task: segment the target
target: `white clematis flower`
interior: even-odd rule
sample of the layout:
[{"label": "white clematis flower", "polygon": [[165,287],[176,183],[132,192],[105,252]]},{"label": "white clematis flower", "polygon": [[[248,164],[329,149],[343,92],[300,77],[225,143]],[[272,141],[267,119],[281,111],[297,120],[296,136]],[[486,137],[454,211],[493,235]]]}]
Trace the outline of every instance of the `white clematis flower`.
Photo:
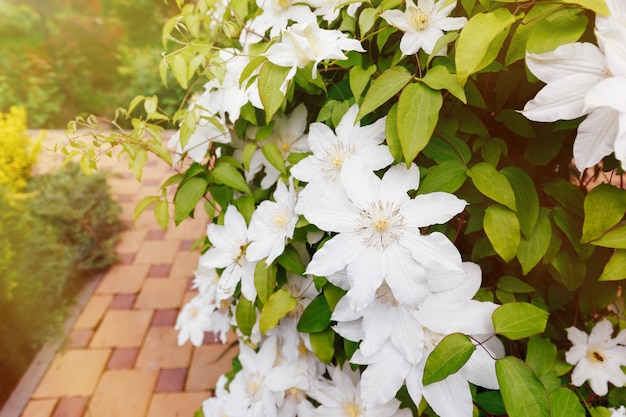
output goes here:
[{"label": "white clematis flower", "polygon": [[274,201],[266,200],[259,205],[252,216],[247,234],[250,244],[247,249],[247,259],[251,261],[258,261],[266,257],[265,262],[268,266],[284,251],[287,239],[292,239],[298,217],[295,212],[296,196],[293,184],[291,182],[289,188],[280,180],[274,193]]},{"label": "white clematis flower", "polygon": [[307,157],[291,168],[291,174],[297,179],[308,183],[300,196],[315,199],[343,192],[343,187],[340,182],[340,175],[344,167],[345,162],[352,159],[359,159],[368,169],[373,171],[387,167],[393,162],[393,158],[387,146],[382,144],[385,138],[385,126],[386,116],[367,126],[354,125],[359,108],[356,104],[350,107],[337,126],[334,133],[328,126],[322,123],[312,123],[309,129],[308,142],[313,154]]},{"label": "white clematis flower", "polygon": [[248,229],[244,218],[234,206],[228,206],[224,218],[224,225],[209,224],[207,228],[207,234],[212,246],[208,251],[201,256],[199,263],[202,267],[217,268],[224,268],[218,286],[218,299],[224,299],[232,296],[238,283],[241,282],[241,292],[250,302],[255,300],[257,293],[254,284],[254,272],[257,262],[248,260],[246,252],[250,242],[247,236]]},{"label": "white clematis flower", "polygon": [[[348,2],[344,0],[308,0],[305,2],[314,8],[314,13],[319,16],[329,24],[339,17],[341,10],[345,5]],[[357,9],[361,6],[362,2],[356,2],[347,4],[347,12],[348,16],[355,17]]]},{"label": "white clematis flower", "polygon": [[449,3],[444,0],[418,0],[417,6],[413,0],[406,0],[406,10],[403,12],[399,10],[388,10],[382,13],[381,17],[385,19],[388,23],[404,32],[405,32],[399,45],[403,55],[409,55],[417,53],[422,48],[426,53],[431,54],[438,51],[433,50],[438,39],[447,31],[461,29],[467,22],[466,17],[447,17],[456,6],[456,1]]},{"label": "white clematis flower", "polygon": [[310,63],[314,63],[311,76],[314,80],[317,76],[317,66],[322,60],[333,59],[344,60],[348,58],[343,51],[352,51],[365,52],[359,41],[354,39],[349,39],[347,35],[338,30],[330,30],[322,29],[315,23],[308,23],[304,24],[294,24],[281,33],[281,42],[273,44],[264,55],[273,64],[284,67],[291,67],[285,81],[279,89],[285,95],[288,83],[295,75],[298,68],[303,68]]},{"label": "white clematis flower", "polygon": [[212,332],[219,337],[221,342],[225,344],[227,340],[227,335],[230,330],[230,326],[229,301],[216,302],[211,302],[200,294],[189,301],[182,309],[177,318],[175,329],[179,331],[178,338],[178,344],[182,346],[189,339],[194,346],[200,346],[203,341],[205,332]]},{"label": "white clematis flower", "polygon": [[280,32],[288,27],[290,21],[298,23],[303,23],[316,24],[316,17],[308,6],[304,4],[295,4],[299,1],[289,0],[256,0],[257,6],[264,12],[249,23],[249,27],[243,31],[248,33],[247,38],[251,43],[259,42],[263,39],[262,37],[269,28],[270,31],[269,36],[272,38],[278,36]]},{"label": "white clematis flower", "polygon": [[571,378],[572,382],[575,386],[580,386],[588,379],[591,389],[598,395],[603,396],[607,394],[609,382],[618,387],[626,385],[626,375],[619,366],[626,366],[626,330],[621,331],[614,340],[612,336],[614,326],[607,320],[603,320],[595,325],[590,335],[574,327],[567,328],[567,337],[573,344],[572,348],[566,353],[566,361],[570,364],[575,365]]},{"label": "white clematis flower", "polygon": [[307,268],[307,273],[319,276],[329,276],[346,268],[350,289],[347,294],[351,306],[356,310],[364,308],[373,300],[378,289],[385,279],[395,297],[400,303],[410,306],[416,306],[423,301],[430,290],[424,268],[436,270],[461,271],[461,258],[456,248],[443,234],[435,232],[428,235],[421,235],[419,228],[446,222],[464,209],[466,202],[449,193],[432,193],[410,198],[407,191],[419,188],[419,169],[413,164],[409,170],[399,164],[389,169],[381,179],[357,161],[351,160],[344,163],[349,167],[342,169],[341,180],[347,195],[329,195],[324,199],[307,199],[298,205],[299,212],[320,229],[338,234],[326,242],[314,255]]},{"label": "white clematis flower", "polygon": [[[267,143],[272,143],[276,144],[282,155],[287,165],[287,157],[292,153],[304,153],[310,150],[305,132],[307,125],[307,110],[304,104],[299,104],[289,116],[283,115],[274,116],[274,127],[270,136],[261,146]],[[268,189],[276,183],[280,175],[280,171],[273,166],[265,157],[261,149],[257,149],[253,154],[250,161],[250,170],[245,172],[247,181],[252,181],[255,175],[263,168],[266,174],[261,181],[261,188]]]},{"label": "white clematis flower", "polygon": [[411,417],[411,412],[407,409],[399,409],[400,403],[397,399],[393,398],[384,404],[368,404],[362,399],[360,377],[358,371],[353,371],[347,366],[343,369],[337,367],[329,368],[328,372],[332,381],[322,380],[313,388],[309,394],[321,404],[316,410],[314,417],[326,417],[330,416],[341,417]]},{"label": "white clematis flower", "polygon": [[[491,317],[498,305],[488,302],[481,302],[471,299],[480,287],[481,278],[480,269],[477,265],[470,263],[463,263],[467,278],[461,284],[451,290],[430,294],[421,306],[411,311],[414,320],[404,322],[406,333],[419,333],[421,358],[417,362],[409,360],[405,352],[397,348],[399,344],[392,339],[387,340],[375,353],[365,355],[361,346],[349,360],[353,363],[369,365],[362,375],[361,390],[364,402],[383,403],[394,397],[402,385],[406,384],[409,393],[414,402],[418,405],[423,395],[437,414],[443,417],[472,417],[472,397],[469,382],[490,389],[499,389],[495,369],[495,360],[505,355],[501,341],[495,337]],[[460,370],[441,381],[424,386],[422,380],[427,359],[430,354],[444,337],[455,332],[472,335],[472,340],[477,347],[468,361]],[[405,344],[404,350],[410,345]]]},{"label": "white clematis flower", "polygon": [[586,119],[580,124],[574,144],[573,154],[576,166],[581,171],[598,163],[606,156],[614,152],[617,159],[622,162],[622,166],[626,166],[626,105],[623,98],[626,93],[626,27],[617,27],[597,32],[599,47],[589,43],[577,43],[562,45],[554,51],[542,54],[528,54],[526,62],[531,72],[547,85],[537,94],[535,98],[527,103],[522,112],[529,119],[542,122],[551,122],[561,119],[568,120],[587,115]]}]

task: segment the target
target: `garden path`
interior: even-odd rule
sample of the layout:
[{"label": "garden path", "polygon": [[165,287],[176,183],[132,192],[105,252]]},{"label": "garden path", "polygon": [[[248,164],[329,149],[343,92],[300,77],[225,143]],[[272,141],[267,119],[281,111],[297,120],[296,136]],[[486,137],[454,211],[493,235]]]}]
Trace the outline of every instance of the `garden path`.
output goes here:
[{"label": "garden path", "polygon": [[[134,206],[146,195],[157,195],[159,185],[174,172],[151,154],[141,184],[132,177],[124,163],[113,159],[103,163],[102,168],[114,174],[108,179],[114,198],[121,204],[123,220],[130,226],[121,235],[117,250],[120,260],[106,272],[86,285],[74,316],[68,323],[68,335],[58,349],[50,351],[49,359],[38,357],[18,386],[0,413],[0,417],[191,417],[205,399],[212,395],[212,390],[219,375],[229,370],[235,348],[220,358],[226,347],[207,334],[202,346],[194,347],[189,342],[179,347],[174,326],[179,309],[197,293],[190,287],[199,254],[190,250],[192,243],[206,232],[207,217],[197,210],[198,217],[184,222],[177,228],[172,223],[166,232],[160,228],[150,211],[145,212],[133,226],[132,222]],[[64,141],[63,131],[48,132],[47,143]],[[62,156],[56,155],[50,159],[40,158],[40,170],[57,163]]]}]

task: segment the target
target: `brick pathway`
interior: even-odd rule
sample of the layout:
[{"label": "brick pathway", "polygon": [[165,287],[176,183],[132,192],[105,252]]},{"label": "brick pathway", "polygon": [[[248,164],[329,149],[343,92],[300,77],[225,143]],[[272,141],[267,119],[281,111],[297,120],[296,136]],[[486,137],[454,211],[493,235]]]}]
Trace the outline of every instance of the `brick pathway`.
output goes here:
[{"label": "brick pathway", "polygon": [[[27,417],[155,417],[192,416],[211,392],[219,375],[229,370],[235,350],[231,349],[223,358],[217,360],[227,347],[214,343],[212,335],[206,335],[204,345],[197,347],[187,344],[178,347],[174,325],[179,309],[196,293],[190,287],[199,254],[190,250],[192,243],[206,232],[207,219],[198,208],[196,219],[183,222],[178,228],[172,224],[165,232],[157,225],[152,212],[146,212],[132,225],[133,210],[137,202],[146,195],[157,195],[158,186],[174,172],[152,155],[144,171],[143,183],[139,184],[129,173],[123,162],[113,160],[102,165],[106,170],[119,174],[110,178],[113,195],[123,208],[122,218],[131,227],[122,233],[117,249],[121,260],[102,276],[91,296],[71,327],[69,335],[34,388],[23,410],[8,415]],[[49,132],[51,138],[62,136],[61,132]]]}]

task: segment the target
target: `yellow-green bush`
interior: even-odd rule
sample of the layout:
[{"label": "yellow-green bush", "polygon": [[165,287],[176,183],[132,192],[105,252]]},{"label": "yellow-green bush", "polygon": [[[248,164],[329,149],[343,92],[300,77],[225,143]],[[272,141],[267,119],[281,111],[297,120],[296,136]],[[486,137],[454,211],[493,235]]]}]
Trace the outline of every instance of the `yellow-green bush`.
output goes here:
[{"label": "yellow-green bush", "polygon": [[32,138],[28,135],[26,122],[27,118],[26,112],[24,108],[12,106],[8,113],[0,113],[0,185],[5,187],[12,192],[20,192],[25,188],[32,169],[37,160],[37,156],[40,150],[43,133],[37,138]]}]

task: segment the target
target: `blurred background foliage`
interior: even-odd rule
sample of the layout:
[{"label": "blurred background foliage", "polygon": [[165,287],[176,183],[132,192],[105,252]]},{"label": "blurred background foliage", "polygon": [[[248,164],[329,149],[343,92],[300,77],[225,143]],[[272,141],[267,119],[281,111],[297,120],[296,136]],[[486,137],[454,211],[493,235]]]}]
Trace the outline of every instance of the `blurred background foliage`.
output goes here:
[{"label": "blurred background foliage", "polygon": [[0,111],[6,112],[14,105],[26,108],[29,128],[64,128],[69,120],[80,114],[92,114],[112,119],[116,108],[127,105],[135,95],[159,95],[162,110],[169,114],[174,112],[183,95],[183,90],[171,79],[164,87],[158,72],[158,64],[161,58],[161,29],[168,16],[174,14],[175,6],[158,0],[32,0],[0,0]]},{"label": "blurred background foliage", "polygon": [[114,246],[123,227],[119,205],[112,200],[104,173],[86,176],[77,165],[71,164],[56,172],[31,176],[31,171],[36,162],[42,137],[31,137],[26,130],[26,113],[23,108],[13,107],[6,113],[0,112],[0,318],[0,407],[8,397],[35,355],[45,342],[60,336],[62,323],[68,316],[68,308],[75,303],[75,296],[86,280],[116,261]]}]

